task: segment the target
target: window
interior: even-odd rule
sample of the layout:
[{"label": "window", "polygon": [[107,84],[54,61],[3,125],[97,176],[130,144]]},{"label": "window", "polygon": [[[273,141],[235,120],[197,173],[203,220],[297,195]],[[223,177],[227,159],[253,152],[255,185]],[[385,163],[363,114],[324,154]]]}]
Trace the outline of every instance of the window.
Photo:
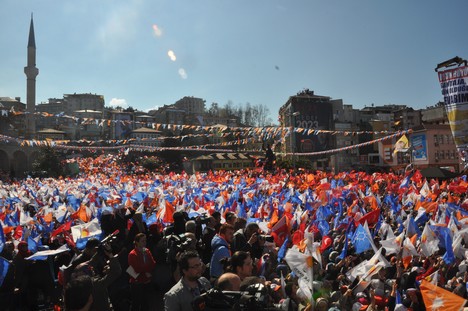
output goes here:
[{"label": "window", "polygon": [[435,146],[438,146],[438,136],[436,135],[433,136]]}]

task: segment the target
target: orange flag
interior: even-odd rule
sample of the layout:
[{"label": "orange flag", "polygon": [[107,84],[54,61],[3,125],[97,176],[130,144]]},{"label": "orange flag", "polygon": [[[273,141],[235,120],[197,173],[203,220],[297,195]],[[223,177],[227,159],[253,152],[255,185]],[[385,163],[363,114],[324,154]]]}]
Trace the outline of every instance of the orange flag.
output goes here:
[{"label": "orange flag", "polygon": [[73,214],[73,216],[75,219],[78,218],[82,220],[82,221],[86,223],[90,221],[90,217],[87,212],[87,209],[85,205],[81,205],[77,211]]},{"label": "orange flag", "polygon": [[270,229],[277,223],[279,219],[278,215],[278,211],[276,210],[274,210],[272,215],[270,219],[270,221],[267,225]]},{"label": "orange flag", "polygon": [[46,214],[43,218],[45,222],[49,223],[53,220],[53,216],[52,213],[47,213],[49,214]]},{"label": "orange flag", "polygon": [[456,311],[463,310],[466,300],[459,296],[453,293],[435,285],[423,279],[420,286],[421,293],[427,310],[442,311]]}]

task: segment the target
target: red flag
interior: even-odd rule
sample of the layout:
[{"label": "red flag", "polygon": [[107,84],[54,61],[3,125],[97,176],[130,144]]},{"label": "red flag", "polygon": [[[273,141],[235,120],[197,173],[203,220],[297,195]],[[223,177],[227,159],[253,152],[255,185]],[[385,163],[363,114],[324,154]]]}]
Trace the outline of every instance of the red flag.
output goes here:
[{"label": "red flag", "polygon": [[22,226],[17,226],[14,231],[13,236],[16,240],[21,240],[21,239],[23,235],[23,230]]},{"label": "red flag", "polygon": [[278,221],[276,223],[271,229],[271,234],[274,238],[275,243],[277,246],[281,246],[284,242],[287,236],[288,237],[290,233],[289,219],[284,214],[283,217]]},{"label": "red flag", "polygon": [[435,285],[423,279],[420,286],[421,293],[427,310],[442,311],[457,311],[462,310],[465,304],[466,300],[459,296],[453,293]]},{"label": "red flag", "polygon": [[306,227],[305,223],[301,223],[303,224],[300,224],[299,229],[298,229],[294,232],[292,237],[292,241],[294,245],[299,246],[301,241],[304,239],[304,234]]},{"label": "red flag", "polygon": [[64,233],[62,232],[67,232],[71,230],[71,226],[72,222],[71,220],[60,226],[55,230],[51,233],[51,238],[57,236],[59,234]]},{"label": "red flag", "polygon": [[378,209],[370,212],[361,217],[358,222],[363,225],[364,225],[367,220],[368,225],[371,226],[375,225],[378,222],[380,214],[380,210]]}]

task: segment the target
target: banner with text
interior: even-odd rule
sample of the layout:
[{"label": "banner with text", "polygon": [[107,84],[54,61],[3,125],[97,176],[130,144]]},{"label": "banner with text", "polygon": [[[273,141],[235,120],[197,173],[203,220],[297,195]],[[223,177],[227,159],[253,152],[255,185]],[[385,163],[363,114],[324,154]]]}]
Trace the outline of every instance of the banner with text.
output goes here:
[{"label": "banner with text", "polygon": [[441,86],[444,99],[444,104],[455,143],[462,159],[466,162],[466,159],[468,147],[468,66],[461,66],[456,68],[448,69],[444,71],[439,71],[438,76]]}]

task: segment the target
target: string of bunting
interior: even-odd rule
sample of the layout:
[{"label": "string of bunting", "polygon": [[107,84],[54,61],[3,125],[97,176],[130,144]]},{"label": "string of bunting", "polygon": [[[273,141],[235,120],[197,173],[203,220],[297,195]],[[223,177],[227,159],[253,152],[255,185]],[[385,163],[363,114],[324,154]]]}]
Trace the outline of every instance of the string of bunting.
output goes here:
[{"label": "string of bunting", "polygon": [[[138,125],[134,127],[146,127],[157,130],[165,129],[170,130],[180,130],[189,129],[197,131],[205,131],[216,133],[223,133],[227,131],[231,132],[248,132],[243,135],[247,136],[249,132],[255,132],[259,134],[263,132],[274,132],[273,136],[278,135],[278,132],[289,132],[292,127],[278,126],[250,127],[233,127],[214,125],[207,126],[199,125],[187,125],[171,124],[126,120],[116,120],[92,118],[93,117],[83,118],[66,115],[62,113],[56,115],[45,112],[36,112],[34,116],[62,118],[73,120],[78,125],[95,125],[99,127],[110,126],[111,123],[124,125],[122,126]],[[303,133],[306,135],[330,134],[334,135],[341,134],[347,136],[353,135],[374,134],[392,134],[396,132],[392,131],[351,131],[329,130],[324,130],[309,128],[294,127],[292,130],[298,133]],[[17,116],[30,113],[26,112],[14,112],[13,115]]]},{"label": "string of bunting", "polygon": [[[177,151],[196,151],[221,152],[232,153],[241,151],[246,152],[260,152],[262,149],[236,150],[229,149],[207,148],[211,146],[220,146],[220,144],[176,147],[161,147],[132,144],[128,144],[128,141],[122,141],[123,144],[111,146],[78,146],[56,145],[49,145],[57,148],[67,150],[90,150],[94,151],[99,150],[119,150],[126,152],[131,151],[145,151],[154,152],[170,150]],[[299,153],[278,153],[278,155],[286,155],[315,156],[335,153],[358,148],[398,137],[403,135],[412,133],[411,129],[400,131],[394,134],[366,142],[346,147],[317,152]],[[0,141],[2,137],[0,134]]]}]

